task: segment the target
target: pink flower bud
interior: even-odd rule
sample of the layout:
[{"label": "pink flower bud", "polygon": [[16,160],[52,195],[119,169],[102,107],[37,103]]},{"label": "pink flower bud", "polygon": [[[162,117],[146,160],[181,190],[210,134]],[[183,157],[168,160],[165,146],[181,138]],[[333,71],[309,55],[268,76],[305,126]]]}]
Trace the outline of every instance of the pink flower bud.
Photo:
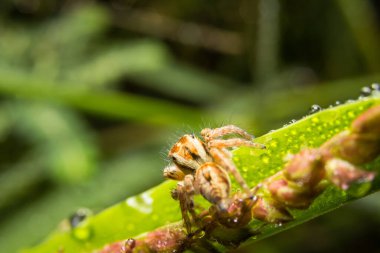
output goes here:
[{"label": "pink flower bud", "polygon": [[284,171],[284,176],[289,180],[296,183],[301,186],[305,186],[307,188],[312,188],[320,182],[324,178],[324,173],[322,157],[318,149],[304,149],[299,153],[293,156],[289,163],[285,166]]},{"label": "pink flower bud", "polygon": [[353,133],[349,131],[344,131],[331,139],[321,146],[321,149],[324,154],[330,157],[337,157],[347,161],[353,164],[360,165],[371,161],[379,155],[380,151],[380,143],[379,139],[375,138],[371,135],[362,133],[363,134]]},{"label": "pink flower bud", "polygon": [[314,187],[310,188],[306,185],[299,185],[284,179],[278,179],[268,183],[268,188],[271,193],[273,198],[288,207],[297,208],[307,208],[311,203],[318,192],[314,192]]},{"label": "pink flower bud", "polygon": [[351,184],[356,183],[360,183],[369,182],[373,180],[375,176],[375,173],[362,170],[356,167],[350,163],[346,161],[339,159],[332,159],[327,162],[326,167],[327,177],[330,181],[343,190],[347,190]]},{"label": "pink flower bud", "polygon": [[289,212],[288,212],[284,206],[283,206],[278,202],[270,198],[258,197],[258,198],[251,210],[252,212],[252,216],[257,219],[267,222],[272,223],[280,223],[289,221],[293,219],[293,218]]},{"label": "pink flower bud", "polygon": [[354,120],[351,126],[352,131],[356,133],[361,133],[372,134],[378,137],[379,139],[380,135],[380,105],[379,105],[372,107],[363,113]]}]

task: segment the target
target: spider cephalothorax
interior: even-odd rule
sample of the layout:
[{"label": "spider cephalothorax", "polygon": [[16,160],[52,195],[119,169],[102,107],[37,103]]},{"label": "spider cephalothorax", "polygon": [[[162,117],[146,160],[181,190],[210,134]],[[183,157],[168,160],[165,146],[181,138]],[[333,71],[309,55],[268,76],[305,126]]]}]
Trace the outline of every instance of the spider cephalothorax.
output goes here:
[{"label": "spider cephalothorax", "polygon": [[[241,146],[248,146],[260,148],[266,148],[261,144],[252,142],[253,136],[241,129],[233,125],[230,125],[219,128],[213,129],[203,129],[201,133],[203,140],[193,135],[184,135],[175,143],[169,152],[169,157],[173,163],[164,169],[164,175],[166,178],[180,181],[177,185],[177,187],[172,193],[173,198],[178,199],[180,203],[182,214],[187,230],[190,231],[191,224],[188,212],[195,218],[193,195],[200,194],[211,203],[220,211],[226,210],[231,202],[230,197],[230,180],[227,172],[231,173],[246,193],[246,194],[251,195],[249,188],[245,181],[236,168],[231,158],[230,148]],[[228,135],[235,135],[240,137],[222,139]]]}]

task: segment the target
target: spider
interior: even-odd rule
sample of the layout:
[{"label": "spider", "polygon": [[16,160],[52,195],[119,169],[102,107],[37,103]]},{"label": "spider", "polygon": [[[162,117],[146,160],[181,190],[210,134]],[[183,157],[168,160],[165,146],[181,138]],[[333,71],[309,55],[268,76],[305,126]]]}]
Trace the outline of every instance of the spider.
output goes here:
[{"label": "spider", "polygon": [[[179,181],[176,188],[172,192],[172,197],[180,202],[180,206],[182,215],[187,232],[191,234],[191,222],[188,213],[196,220],[196,214],[194,210],[194,206],[193,195],[200,194],[207,200],[214,205],[219,212],[226,212],[231,202],[230,193],[230,180],[227,172],[232,174],[238,183],[249,197],[252,196],[250,189],[232,161],[232,156],[230,149],[235,147],[246,146],[264,149],[264,145],[251,141],[254,137],[235,125],[228,125],[218,128],[212,129],[206,128],[201,131],[202,140],[193,134],[187,134],[181,137],[173,146],[170,150],[168,156],[173,163],[165,168],[163,173],[165,178],[171,179]],[[225,138],[232,135],[239,136],[232,138]]]}]

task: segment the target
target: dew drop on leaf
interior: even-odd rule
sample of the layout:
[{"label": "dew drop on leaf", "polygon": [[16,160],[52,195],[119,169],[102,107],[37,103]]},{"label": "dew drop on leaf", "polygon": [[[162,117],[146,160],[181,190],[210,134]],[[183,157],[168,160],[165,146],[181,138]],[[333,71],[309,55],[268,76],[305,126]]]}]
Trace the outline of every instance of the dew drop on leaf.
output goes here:
[{"label": "dew drop on leaf", "polygon": [[315,104],[311,106],[309,112],[309,114],[313,114],[322,110],[321,106],[320,106],[316,104]]},{"label": "dew drop on leaf", "polygon": [[283,224],[280,222],[281,223],[276,223],[275,225],[276,229],[278,227],[282,227]]},{"label": "dew drop on leaf", "polygon": [[372,90],[376,91],[380,91],[380,84],[378,83],[373,83],[371,86]]},{"label": "dew drop on leaf", "polygon": [[89,216],[92,214],[91,210],[90,210],[86,208],[79,208],[74,214],[69,217],[69,221],[72,228],[75,228],[83,221]]},{"label": "dew drop on leaf", "polygon": [[366,97],[371,95],[372,91],[370,87],[365,86],[361,88],[361,96],[362,96]]}]

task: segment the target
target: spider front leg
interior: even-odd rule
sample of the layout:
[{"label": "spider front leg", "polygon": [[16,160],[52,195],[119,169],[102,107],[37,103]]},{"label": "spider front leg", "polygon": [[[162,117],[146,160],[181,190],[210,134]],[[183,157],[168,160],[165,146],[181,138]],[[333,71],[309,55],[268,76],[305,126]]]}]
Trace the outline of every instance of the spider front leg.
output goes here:
[{"label": "spider front leg", "polygon": [[187,175],[184,179],[184,181],[180,182],[177,184],[177,188],[172,191],[171,194],[173,198],[174,199],[179,201],[180,203],[180,207],[184,225],[188,234],[192,233],[191,232],[192,223],[190,218],[189,216],[189,212],[195,222],[196,218],[196,214],[194,210],[194,203],[193,199],[194,191],[193,185],[192,185],[194,180],[192,176],[191,175]]},{"label": "spider front leg", "polygon": [[248,133],[244,130],[234,125],[229,125],[213,129],[207,128],[202,130],[201,133],[202,136],[206,142],[226,135],[232,134],[236,134],[241,136],[245,139],[247,140],[251,140],[255,137]]},{"label": "spider front leg", "polygon": [[207,142],[207,144],[210,149],[213,148],[221,149],[224,148],[230,148],[244,146],[257,148],[261,149],[265,149],[266,147],[265,145],[258,143],[252,142],[254,141],[247,140],[240,138],[230,138],[232,139],[227,139],[225,140],[221,139],[211,140]]},{"label": "spider front leg", "polygon": [[194,196],[195,192],[193,185],[194,181],[194,177],[190,174],[186,175],[183,172],[178,166],[174,165],[170,165],[164,169],[164,177],[175,180],[179,181],[176,188],[172,190],[171,194],[172,198],[180,202],[180,207],[184,224],[188,233],[191,233],[191,220],[188,213],[190,213],[194,221],[196,219],[196,215],[194,209],[193,194]]}]

